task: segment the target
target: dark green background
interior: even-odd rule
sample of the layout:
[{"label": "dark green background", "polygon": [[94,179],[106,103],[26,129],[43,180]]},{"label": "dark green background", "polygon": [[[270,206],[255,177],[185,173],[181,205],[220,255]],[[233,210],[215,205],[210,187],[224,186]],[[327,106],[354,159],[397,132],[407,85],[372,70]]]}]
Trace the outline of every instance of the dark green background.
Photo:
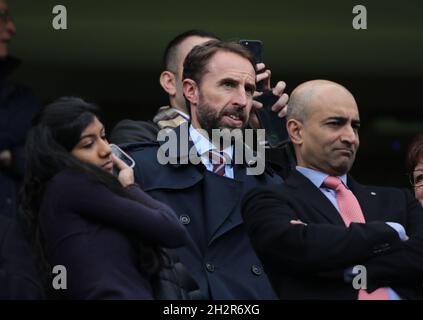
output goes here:
[{"label": "dark green background", "polygon": [[[190,28],[199,28],[212,31],[226,39],[250,38],[263,40],[265,48],[265,60],[273,73],[273,80],[285,80],[288,93],[298,84],[309,79],[322,78],[338,81],[348,87],[358,99],[362,119],[361,148],[353,173],[364,183],[406,185],[404,162],[405,149],[412,136],[423,131],[423,108],[421,97],[423,81],[423,6],[420,1],[222,1],[94,1],[90,0],[50,1],[9,0],[18,31],[11,52],[26,61],[15,77],[32,87],[44,103],[62,95],[78,95],[100,104],[106,112],[109,128],[122,118],[150,119],[157,107],[168,102],[157,81],[161,70],[161,55],[168,41],[177,34]],[[68,30],[57,31],[52,28],[52,8],[57,4],[65,5],[68,12]],[[357,4],[366,5],[368,16],[368,30],[357,30],[352,29],[353,8]]]}]

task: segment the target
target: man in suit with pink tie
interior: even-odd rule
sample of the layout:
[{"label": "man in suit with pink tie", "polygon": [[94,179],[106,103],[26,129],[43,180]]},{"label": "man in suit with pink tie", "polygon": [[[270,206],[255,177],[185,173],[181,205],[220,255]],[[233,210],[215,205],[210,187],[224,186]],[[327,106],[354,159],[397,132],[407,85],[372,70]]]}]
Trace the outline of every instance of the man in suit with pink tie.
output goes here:
[{"label": "man in suit with pink tie", "polygon": [[280,299],[336,299],[381,300],[416,299],[423,297],[423,210],[408,190],[383,187],[364,186],[356,182],[348,173],[354,162],[359,143],[359,132],[360,123],[358,107],[352,94],[344,87],[336,83],[324,80],[313,80],[299,85],[292,93],[288,108],[287,127],[298,161],[296,169],[285,181],[284,185],[276,187],[258,188],[248,193],[243,200],[242,210],[247,229],[254,248],[263,265]]}]

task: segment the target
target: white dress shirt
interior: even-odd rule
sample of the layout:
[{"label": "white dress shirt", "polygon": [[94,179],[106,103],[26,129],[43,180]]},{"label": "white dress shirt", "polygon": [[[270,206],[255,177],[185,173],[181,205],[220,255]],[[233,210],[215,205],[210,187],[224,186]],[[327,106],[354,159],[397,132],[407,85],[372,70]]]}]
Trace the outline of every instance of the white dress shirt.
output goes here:
[{"label": "white dress shirt", "polygon": [[[190,124],[189,131],[190,136],[201,159],[201,161],[208,171],[213,172],[213,166],[209,158],[208,152],[212,150],[216,151],[217,153],[221,152],[212,144],[213,143],[204,136]],[[233,179],[234,175],[232,162],[233,154],[233,146],[231,145],[226,148],[223,151],[225,159],[229,160],[225,163],[225,177]]]}]

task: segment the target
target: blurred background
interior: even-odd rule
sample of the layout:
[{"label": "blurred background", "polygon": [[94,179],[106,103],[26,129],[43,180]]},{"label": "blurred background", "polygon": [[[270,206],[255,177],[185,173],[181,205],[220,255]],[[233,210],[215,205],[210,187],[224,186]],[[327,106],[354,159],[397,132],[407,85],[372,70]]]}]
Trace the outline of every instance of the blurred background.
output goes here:
[{"label": "blurred background", "polygon": [[[299,0],[291,1],[274,0],[248,1],[203,1],[199,0],[161,1],[62,0],[58,1],[44,0],[35,1],[19,0],[7,0],[18,30],[11,47],[11,53],[24,61],[14,78],[31,87],[44,104],[62,95],[76,95],[99,104],[104,110],[109,131],[119,120],[126,118],[146,120],[152,117],[157,108],[168,103],[167,99],[158,82],[162,54],[168,41],[185,30],[195,28],[209,30],[226,39],[261,39],[264,44],[264,60],[271,69],[273,82],[285,80],[288,94],[301,82],[318,78],[329,79],[345,85],[355,96],[359,105],[362,123],[360,149],[352,174],[363,183],[385,185],[407,186],[404,163],[407,145],[413,136],[423,132],[423,105],[421,96],[423,91],[423,5],[421,1],[338,1],[332,0],[310,1]],[[68,17],[68,30],[54,30],[52,8],[58,4],[66,6]],[[367,30],[353,30],[353,7],[360,4],[367,8]]]}]

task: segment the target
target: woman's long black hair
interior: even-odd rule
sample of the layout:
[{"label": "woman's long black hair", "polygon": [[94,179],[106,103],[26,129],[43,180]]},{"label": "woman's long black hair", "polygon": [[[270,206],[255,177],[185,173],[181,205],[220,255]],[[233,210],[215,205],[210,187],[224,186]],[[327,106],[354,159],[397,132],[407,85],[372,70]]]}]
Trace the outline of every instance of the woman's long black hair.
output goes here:
[{"label": "woman's long black hair", "polygon": [[[25,147],[26,159],[26,168],[22,193],[21,210],[29,235],[32,240],[38,259],[40,270],[46,290],[51,291],[51,267],[47,261],[44,250],[45,246],[43,236],[40,231],[38,214],[47,185],[54,176],[65,169],[83,173],[92,181],[102,184],[118,195],[135,200],[126,191],[115,176],[96,166],[82,161],[71,155],[71,151],[79,141],[82,131],[97,117],[101,122],[101,114],[98,107],[79,98],[71,97],[59,99],[45,107],[35,118],[31,129],[28,135]],[[150,275],[155,275],[166,264],[166,260],[160,247],[153,244],[148,244],[140,242],[140,269]]]}]

